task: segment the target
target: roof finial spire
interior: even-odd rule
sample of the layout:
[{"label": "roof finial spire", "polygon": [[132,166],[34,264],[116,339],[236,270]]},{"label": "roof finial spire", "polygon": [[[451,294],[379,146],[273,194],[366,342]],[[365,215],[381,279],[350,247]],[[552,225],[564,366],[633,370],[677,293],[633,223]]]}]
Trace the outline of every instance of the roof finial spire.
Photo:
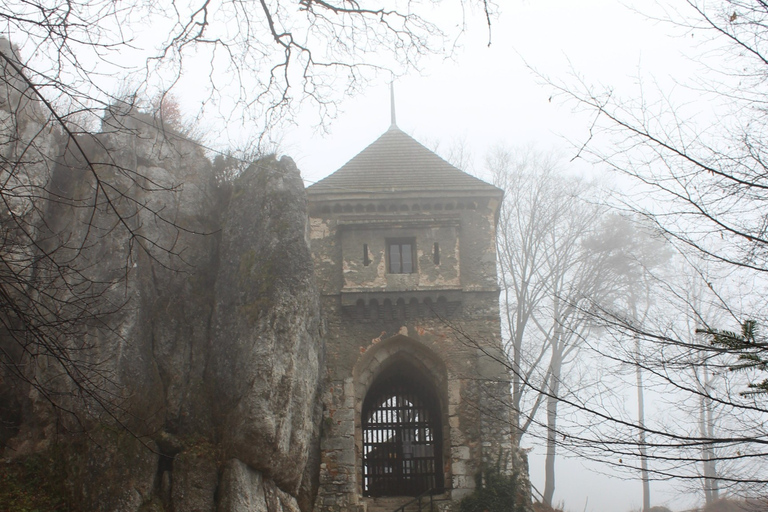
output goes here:
[{"label": "roof finial spire", "polygon": [[391,127],[396,127],[396,120],[395,105],[394,86],[394,82],[393,80],[390,84],[391,114]]}]

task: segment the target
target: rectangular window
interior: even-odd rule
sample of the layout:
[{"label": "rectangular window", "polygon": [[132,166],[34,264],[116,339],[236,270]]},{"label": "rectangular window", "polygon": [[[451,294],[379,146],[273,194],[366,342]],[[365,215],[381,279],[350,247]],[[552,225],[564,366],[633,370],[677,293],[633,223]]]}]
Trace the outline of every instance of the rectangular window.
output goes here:
[{"label": "rectangular window", "polygon": [[389,267],[389,272],[395,274],[406,274],[415,272],[414,256],[415,250],[415,239],[397,239],[397,240],[387,240]]}]

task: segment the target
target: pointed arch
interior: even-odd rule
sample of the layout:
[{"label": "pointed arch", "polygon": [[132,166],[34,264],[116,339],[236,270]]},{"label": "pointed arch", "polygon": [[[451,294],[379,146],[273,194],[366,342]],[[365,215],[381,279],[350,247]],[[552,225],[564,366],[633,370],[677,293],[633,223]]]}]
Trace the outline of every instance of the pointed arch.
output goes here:
[{"label": "pointed arch", "polygon": [[427,491],[442,492],[443,488],[442,454],[443,442],[440,403],[433,385],[428,378],[420,374],[409,362],[402,361],[389,366],[372,384],[362,405],[361,420],[363,443],[362,465],[363,481],[363,494],[367,496],[417,496]]},{"label": "pointed arch", "polygon": [[450,480],[449,467],[450,453],[446,367],[440,357],[421,343],[405,335],[398,335],[381,342],[371,348],[359,359],[354,371],[356,403],[356,442],[358,449],[359,487],[363,496],[414,496],[426,491],[442,492]]}]

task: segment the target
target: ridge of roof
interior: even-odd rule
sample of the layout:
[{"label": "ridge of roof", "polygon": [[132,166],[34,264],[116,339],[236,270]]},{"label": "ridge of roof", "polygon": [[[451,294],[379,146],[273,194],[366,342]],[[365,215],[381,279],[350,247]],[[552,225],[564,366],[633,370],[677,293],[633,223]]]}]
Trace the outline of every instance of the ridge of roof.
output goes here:
[{"label": "ridge of roof", "polygon": [[393,124],[389,129],[335,172],[307,188],[308,194],[342,193],[395,192],[423,191],[428,192],[497,192],[498,188],[455,167],[424,146]]}]

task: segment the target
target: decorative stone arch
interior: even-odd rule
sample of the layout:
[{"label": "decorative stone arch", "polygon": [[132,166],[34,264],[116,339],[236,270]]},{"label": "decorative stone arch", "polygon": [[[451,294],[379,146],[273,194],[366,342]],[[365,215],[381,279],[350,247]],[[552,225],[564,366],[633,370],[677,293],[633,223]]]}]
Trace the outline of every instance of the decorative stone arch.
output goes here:
[{"label": "decorative stone arch", "polygon": [[408,407],[423,407],[422,420],[426,415],[435,427],[433,443],[435,450],[435,477],[430,486],[439,492],[449,488],[451,480],[451,465],[448,390],[448,376],[445,364],[438,355],[418,341],[404,335],[397,335],[380,342],[365,352],[358,361],[353,371],[355,398],[355,437],[356,469],[358,493],[362,496],[401,495],[417,495],[425,484],[405,485],[400,493],[393,493],[391,489],[366,487],[364,461],[365,457],[364,448],[363,418],[364,406],[373,407],[366,403],[366,398],[372,398],[371,394],[382,396],[382,387],[394,382],[397,388],[396,393],[404,392],[406,397],[397,407],[393,401],[384,407],[392,411],[407,402]]}]

